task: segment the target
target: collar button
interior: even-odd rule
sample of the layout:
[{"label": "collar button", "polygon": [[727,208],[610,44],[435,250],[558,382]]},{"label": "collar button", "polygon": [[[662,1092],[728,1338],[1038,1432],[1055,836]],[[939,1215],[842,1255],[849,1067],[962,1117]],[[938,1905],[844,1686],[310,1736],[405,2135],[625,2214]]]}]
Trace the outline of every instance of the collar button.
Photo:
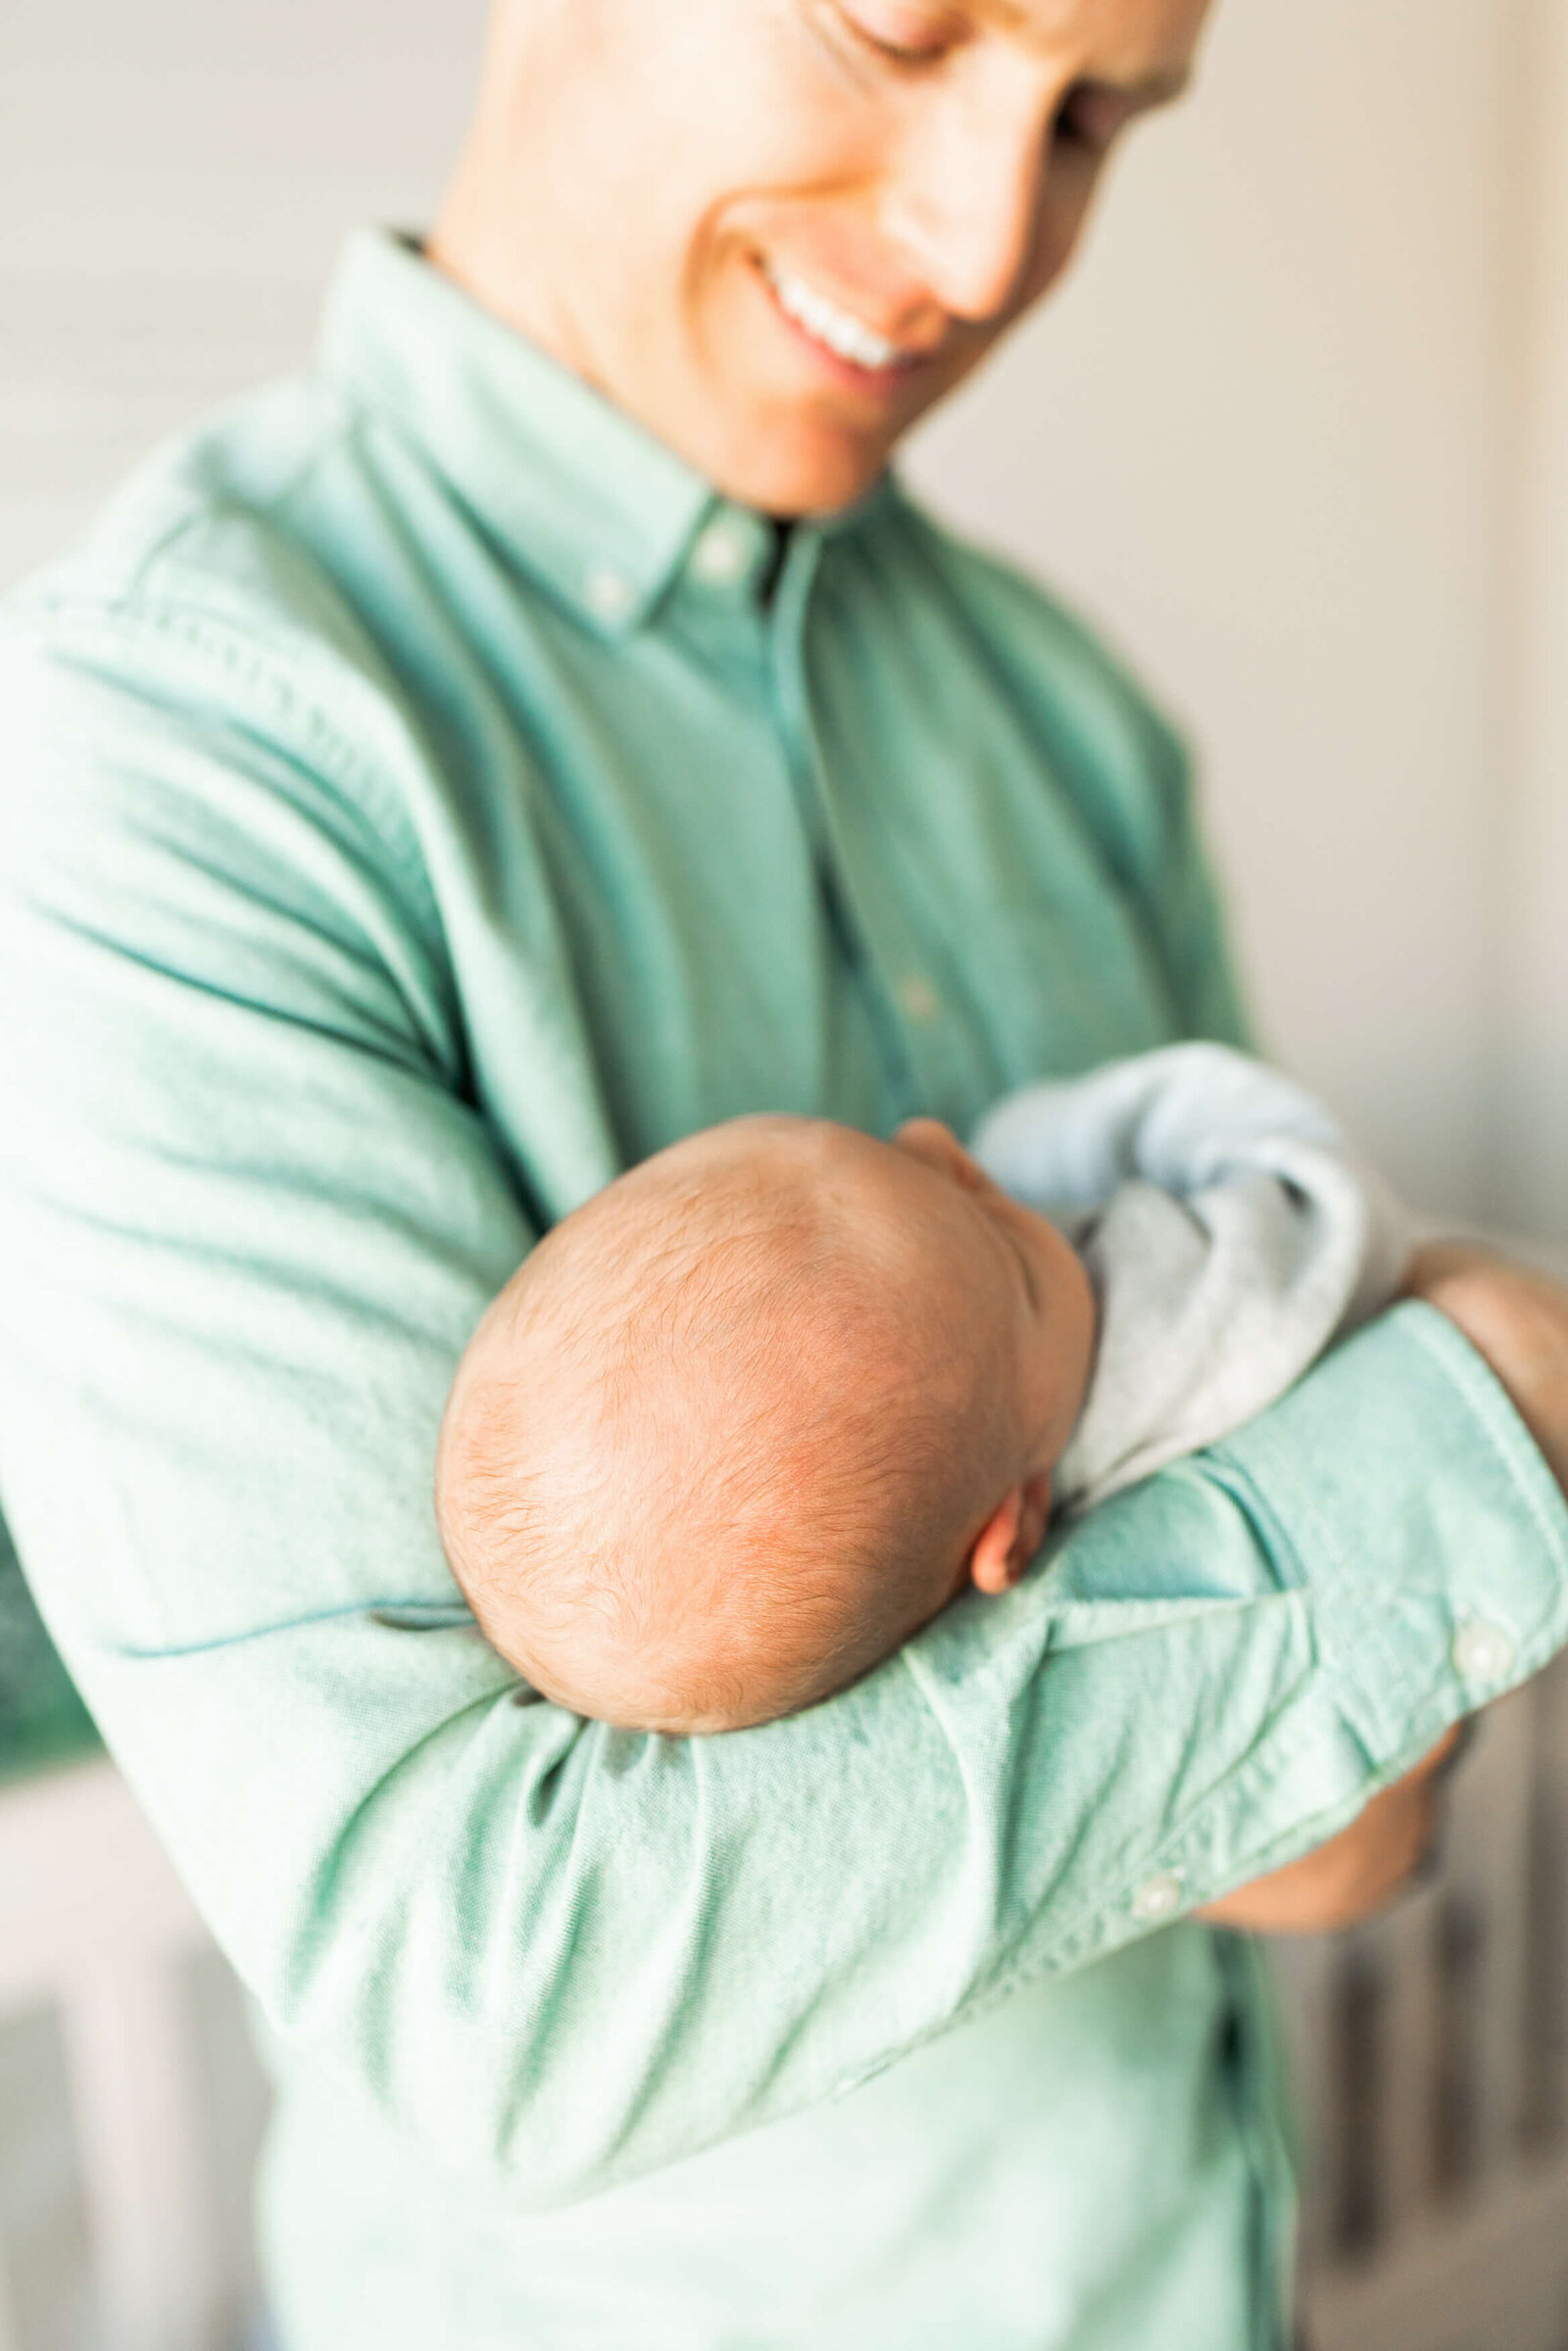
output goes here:
[{"label": "collar button", "polygon": [[610,622],[621,620],[628,614],[634,602],[634,591],[631,583],[621,571],[608,564],[594,564],[587,573],[584,585],[589,606],[601,619]]},{"label": "collar button", "polygon": [[737,517],[721,515],[701,532],[692,550],[691,564],[694,575],[704,583],[714,586],[732,585],[741,579],[751,563],[751,547],[744,527]]}]

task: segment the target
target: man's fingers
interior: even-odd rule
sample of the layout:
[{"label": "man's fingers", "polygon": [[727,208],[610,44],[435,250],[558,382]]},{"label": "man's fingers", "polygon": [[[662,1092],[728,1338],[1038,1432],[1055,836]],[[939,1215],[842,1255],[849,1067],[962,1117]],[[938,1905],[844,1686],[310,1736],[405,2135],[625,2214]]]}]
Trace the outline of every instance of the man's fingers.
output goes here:
[{"label": "man's fingers", "polygon": [[1568,1288],[1530,1268],[1462,1245],[1437,1244],[1418,1251],[1407,1281],[1407,1295],[1424,1299],[1451,1320],[1496,1374],[1560,1483],[1568,1490]]}]

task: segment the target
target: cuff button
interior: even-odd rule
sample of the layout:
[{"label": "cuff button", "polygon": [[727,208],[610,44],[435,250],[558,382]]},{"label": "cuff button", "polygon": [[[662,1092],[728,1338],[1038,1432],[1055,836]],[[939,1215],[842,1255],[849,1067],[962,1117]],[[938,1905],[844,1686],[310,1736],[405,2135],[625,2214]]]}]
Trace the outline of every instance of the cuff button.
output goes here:
[{"label": "cuff button", "polygon": [[1182,1898],[1182,1881],[1175,1873],[1163,1873],[1151,1879],[1135,1894],[1131,1905],[1134,1916],[1143,1922],[1150,1923],[1166,1920],[1174,1916],[1180,1907]]},{"label": "cuff button", "polygon": [[1476,1621],[1458,1628],[1452,1643],[1451,1658],[1455,1673],[1465,1681],[1486,1684],[1500,1682],[1507,1677],[1514,1663],[1514,1643],[1499,1626]]}]

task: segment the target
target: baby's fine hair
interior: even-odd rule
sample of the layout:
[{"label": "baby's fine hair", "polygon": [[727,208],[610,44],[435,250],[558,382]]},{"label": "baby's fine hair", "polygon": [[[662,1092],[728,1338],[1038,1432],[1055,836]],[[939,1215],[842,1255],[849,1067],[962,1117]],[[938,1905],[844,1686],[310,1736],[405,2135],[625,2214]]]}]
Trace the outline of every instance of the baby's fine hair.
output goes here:
[{"label": "baby's fine hair", "polygon": [[634,1170],[553,1229],[496,1301],[463,1362],[441,1433],[436,1502],[449,1560],[485,1635],[543,1694],[613,1724],[675,1732],[744,1727],[802,1707],[856,1679],[914,1628],[914,1593],[929,1592],[935,1563],[962,1551],[985,1383],[954,1362],[938,1300],[899,1272],[901,1252],[856,1225],[832,1177],[837,1131],[816,1120],[741,1120],[693,1166],[674,1151]]}]

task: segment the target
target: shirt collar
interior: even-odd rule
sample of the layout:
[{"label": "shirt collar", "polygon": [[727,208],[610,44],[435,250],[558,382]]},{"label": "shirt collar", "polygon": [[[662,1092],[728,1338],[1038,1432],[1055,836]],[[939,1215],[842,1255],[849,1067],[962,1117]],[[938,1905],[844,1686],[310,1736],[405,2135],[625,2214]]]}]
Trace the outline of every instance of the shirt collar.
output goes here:
[{"label": "shirt collar", "polygon": [[[319,352],[322,371],[407,431],[519,566],[542,580],[603,637],[618,637],[641,625],[691,554],[699,578],[727,527],[736,545],[751,541],[742,572],[766,571],[764,518],[728,504],[673,451],[536,345],[498,319],[421,257],[413,241],[383,230],[361,230],[346,244],[328,300]],[[832,537],[881,501],[884,483],[820,528]]]}]

